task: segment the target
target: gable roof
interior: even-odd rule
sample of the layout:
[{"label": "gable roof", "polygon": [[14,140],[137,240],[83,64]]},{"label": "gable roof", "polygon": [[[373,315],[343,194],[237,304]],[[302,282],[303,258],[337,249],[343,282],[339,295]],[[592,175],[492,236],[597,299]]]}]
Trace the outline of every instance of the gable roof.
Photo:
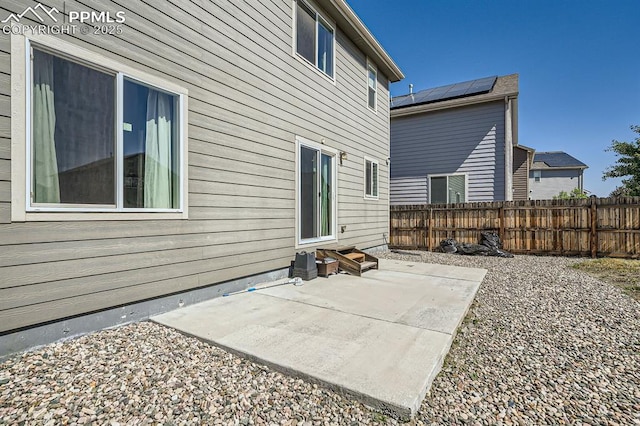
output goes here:
[{"label": "gable roof", "polygon": [[518,73],[504,76],[492,76],[423,90],[413,94],[408,94],[392,98],[390,103],[391,115],[396,116],[428,111],[501,100],[507,97],[518,97]]},{"label": "gable roof", "polygon": [[586,169],[588,166],[574,157],[562,151],[553,151],[549,152],[536,152],[534,155],[534,164],[532,169],[546,169],[550,168],[563,169]]}]

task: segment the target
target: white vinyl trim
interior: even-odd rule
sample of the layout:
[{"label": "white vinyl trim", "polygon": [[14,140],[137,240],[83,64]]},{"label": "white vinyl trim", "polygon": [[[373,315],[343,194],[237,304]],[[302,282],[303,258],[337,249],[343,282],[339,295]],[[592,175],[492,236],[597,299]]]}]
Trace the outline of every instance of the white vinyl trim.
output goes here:
[{"label": "white vinyl trim", "polygon": [[[119,63],[114,60],[51,36],[35,34],[28,37],[12,34],[11,38],[12,104],[12,194],[11,217],[14,222],[50,220],[125,220],[186,219],[188,211],[186,201],[188,194],[187,158],[188,148],[187,138],[188,90],[171,82]],[[31,88],[32,84],[31,53],[32,45],[36,48],[74,62],[113,74],[116,81],[116,174],[116,205],[101,206],[48,204],[31,205],[31,197],[32,166],[31,161],[31,119],[32,115]],[[178,104],[176,109],[180,155],[178,166],[180,172],[179,183],[180,192],[178,209],[157,209],[123,208],[123,190],[122,186],[123,164],[123,85],[124,77],[175,96]]]},{"label": "white vinyl trim", "polygon": [[[464,176],[465,180],[465,196],[463,202],[467,202],[468,198],[468,173],[461,172],[463,173],[439,174],[427,174],[428,198],[428,203],[430,204],[432,203],[431,198],[431,191],[432,187],[431,182],[431,178],[436,177],[447,177],[447,188],[448,186],[448,178],[454,176]],[[446,203],[452,203],[449,199]],[[448,197],[448,190],[447,192],[447,199]]]},{"label": "white vinyl trim", "polygon": [[[365,199],[375,200],[379,200],[379,194],[380,190],[379,183],[380,170],[379,161],[365,156],[363,160],[363,190]],[[377,181],[375,187],[377,190],[377,194],[374,195],[373,193],[369,194],[367,192],[367,162],[371,163],[371,175],[372,179],[371,184],[372,193],[374,187],[373,165],[376,164],[377,172],[375,178]]]},{"label": "white vinyl trim", "polygon": [[[378,73],[376,65],[367,58],[366,77],[366,100],[367,108],[377,114],[378,98],[377,100],[378,92],[377,81]],[[374,89],[374,106],[372,109],[369,104],[369,90],[370,88]],[[373,71],[375,75],[374,84],[374,88],[369,85],[369,71]]]},{"label": "white vinyl trim", "polygon": [[[293,21],[292,28],[292,54],[295,58],[306,66],[312,69],[328,81],[335,85],[336,83],[336,65],[337,61],[336,54],[336,25],[317,10],[319,9],[310,2],[305,0],[293,0],[292,7],[293,12],[292,17]],[[314,62],[312,63],[297,52],[297,15],[298,11],[297,4],[299,1],[315,13],[315,21],[316,31],[314,45]],[[317,62],[318,44],[318,26],[320,21],[331,30],[333,35],[332,50],[332,75],[329,75],[320,69]]]},{"label": "white vinyl trim", "polygon": [[[338,241],[337,232],[338,194],[338,184],[337,171],[338,163],[337,159],[339,154],[337,150],[296,135],[295,154],[295,196],[296,200],[295,209],[295,248],[301,248],[322,242],[334,242]],[[321,237],[306,239],[301,238],[300,220],[301,204],[302,200],[300,194],[301,187],[300,178],[300,161],[301,147],[305,147],[316,151],[320,154],[326,154],[332,156],[332,212],[331,235]],[[318,217],[321,217],[318,210]],[[319,204],[318,209],[321,209]]]}]

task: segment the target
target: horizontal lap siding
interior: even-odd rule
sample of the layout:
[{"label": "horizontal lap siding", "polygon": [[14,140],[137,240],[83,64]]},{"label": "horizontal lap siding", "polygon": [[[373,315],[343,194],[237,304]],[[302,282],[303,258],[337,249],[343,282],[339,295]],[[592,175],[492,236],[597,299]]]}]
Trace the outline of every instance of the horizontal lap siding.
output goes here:
[{"label": "horizontal lap siding", "polygon": [[[292,2],[264,0],[240,4],[232,1],[196,2],[173,0],[160,12],[151,1],[138,2],[83,0],[75,2],[52,0],[42,4],[68,10],[126,11],[126,23],[122,36],[59,36],[65,40],[145,72],[173,81],[189,90],[189,221],[166,221],[10,223],[10,39],[5,35],[0,36],[0,278],[0,332],[168,294],[289,266],[295,251],[295,139],[298,135],[347,153],[347,159],[338,169],[338,229],[345,224],[345,233],[339,233],[339,243],[368,247],[383,244],[388,227],[388,88],[386,77],[378,73],[378,114],[367,109],[366,56],[339,30],[336,34],[336,84],[328,81],[292,55]],[[379,201],[363,199],[363,156],[380,161]],[[0,9],[0,16],[22,12],[31,2],[8,0]]]},{"label": "horizontal lap siding", "polygon": [[[391,204],[405,204],[422,203],[429,189],[421,183],[430,174],[468,173],[468,201],[490,201],[504,199],[504,108],[503,101],[483,104],[393,118],[391,124],[391,177],[392,183]],[[411,194],[413,184],[416,194]]]},{"label": "horizontal lap siding", "polygon": [[397,177],[391,179],[391,188],[390,203],[393,205],[409,205],[424,204],[428,203],[427,180],[426,176],[418,176],[416,177]]},{"label": "horizontal lap siding", "polygon": [[513,200],[525,200],[529,199],[528,180],[529,180],[528,165],[528,151],[517,147],[515,147],[513,153]]},{"label": "horizontal lap siding", "polygon": [[530,181],[531,199],[538,200],[551,199],[562,191],[569,193],[574,189],[580,187],[579,181],[580,170],[566,170],[543,169],[541,172],[541,178],[539,182],[535,181],[533,171],[530,171]]}]

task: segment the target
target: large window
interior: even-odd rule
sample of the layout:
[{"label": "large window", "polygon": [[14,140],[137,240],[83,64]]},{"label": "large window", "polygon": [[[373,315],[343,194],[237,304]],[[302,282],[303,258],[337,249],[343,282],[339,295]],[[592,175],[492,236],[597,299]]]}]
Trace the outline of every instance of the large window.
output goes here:
[{"label": "large window", "polygon": [[330,24],[319,14],[303,0],[296,0],[296,50],[297,54],[316,67],[329,77],[333,78],[334,72],[334,31]]},{"label": "large window", "polygon": [[466,175],[439,175],[437,176],[429,176],[429,191],[430,203],[461,203],[466,202]]},{"label": "large window", "polygon": [[76,211],[179,211],[182,206],[181,96],[134,79],[123,73],[71,58],[33,45],[31,54],[30,139],[30,199],[28,205],[29,210]]},{"label": "large window", "polygon": [[378,198],[378,174],[379,162],[365,158],[364,163],[364,172],[365,180],[364,184],[365,188],[365,198]]},{"label": "large window", "polygon": [[336,208],[335,204],[336,180],[335,160],[336,156],[335,152],[327,150],[323,147],[298,138],[298,242],[302,244],[331,239],[335,239],[335,220]]},{"label": "large window", "polygon": [[371,110],[376,111],[377,105],[377,71],[376,66],[368,62],[367,67],[367,74],[368,102],[368,106]]}]

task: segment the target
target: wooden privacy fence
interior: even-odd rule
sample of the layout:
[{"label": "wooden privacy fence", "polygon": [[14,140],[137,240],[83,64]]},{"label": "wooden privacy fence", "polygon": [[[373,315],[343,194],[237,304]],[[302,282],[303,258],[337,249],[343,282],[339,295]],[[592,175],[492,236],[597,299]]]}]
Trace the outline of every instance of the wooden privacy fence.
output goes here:
[{"label": "wooden privacy fence", "polygon": [[536,200],[501,202],[479,202],[473,203],[390,206],[390,234],[389,245],[394,248],[436,250],[443,239],[453,238],[460,242],[477,243],[482,230],[498,231],[505,250],[518,254],[532,254],[598,256],[640,258],[640,197],[598,198],[592,197],[584,200]]}]

